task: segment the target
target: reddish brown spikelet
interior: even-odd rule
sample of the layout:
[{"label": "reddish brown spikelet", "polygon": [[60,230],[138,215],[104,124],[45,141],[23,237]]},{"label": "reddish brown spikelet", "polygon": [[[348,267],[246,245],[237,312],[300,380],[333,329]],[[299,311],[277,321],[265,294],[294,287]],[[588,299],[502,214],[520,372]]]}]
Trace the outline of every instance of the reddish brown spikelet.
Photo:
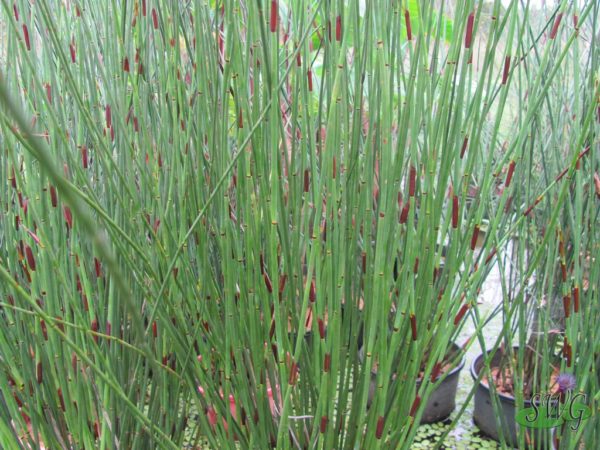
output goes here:
[{"label": "reddish brown spikelet", "polygon": [[15,173],[14,168],[11,168],[12,175],[10,179],[12,188],[15,189],[17,188],[16,177]]},{"label": "reddish brown spikelet", "polygon": [[421,399],[419,395],[416,395],[410,410],[409,416],[414,417],[416,412],[417,411],[420,404]]},{"label": "reddish brown spikelet", "polygon": [[333,158],[333,179],[336,179],[337,169],[336,161],[336,157],[334,155]]},{"label": "reddish brown spikelet", "polygon": [[288,275],[284,274],[280,277],[279,282],[279,286],[278,291],[280,295],[284,290],[287,280],[287,276]]},{"label": "reddish brown spikelet", "polygon": [[40,321],[40,324],[43,336],[45,341],[49,340],[48,339],[47,328],[44,320],[42,318]]},{"label": "reddish brown spikelet", "polygon": [[318,327],[320,339],[324,339],[325,337],[325,326],[324,321],[320,318],[318,318]]},{"label": "reddish brown spikelet", "polygon": [[415,341],[416,341],[418,337],[417,328],[416,318],[415,314],[411,314],[410,317],[411,330],[412,336],[412,340]]},{"label": "reddish brown spikelet", "polygon": [[375,437],[379,440],[382,437],[385,423],[385,419],[383,416],[379,416],[377,421]]},{"label": "reddish brown spikelet", "polygon": [[23,404],[20,398],[15,391],[14,393],[13,391],[13,396],[19,408],[22,408]]},{"label": "reddish brown spikelet", "polygon": [[410,209],[410,199],[409,199],[404,206],[401,212],[400,219],[400,224],[403,224],[407,222],[408,216]]},{"label": "reddish brown spikelet", "polygon": [[89,305],[88,300],[86,294],[82,294],[82,300],[84,311],[87,312],[89,311]]},{"label": "reddish brown spikelet", "polygon": [[102,277],[101,262],[95,256],[94,261],[94,262],[96,277],[98,278]]},{"label": "reddish brown spikelet", "polygon": [[600,176],[596,171],[594,174],[594,182],[595,192],[598,199],[600,199]]},{"label": "reddish brown spikelet", "polygon": [[467,149],[468,145],[468,140],[469,140],[468,136],[465,136],[461,150],[460,157],[462,159]]},{"label": "reddish brown spikelet", "polygon": [[31,50],[28,29],[26,24],[23,24],[22,26],[23,34],[25,42],[26,47],[29,52]]},{"label": "reddish brown spikelet", "polygon": [[125,57],[123,60],[123,71],[129,73],[130,71],[130,65],[128,57]]},{"label": "reddish brown spikelet", "polygon": [[72,218],[72,214],[70,209],[68,206],[64,206],[63,209],[63,213],[67,228],[67,229],[71,229],[72,227],[73,220]]},{"label": "reddish brown spikelet", "polygon": [[27,426],[28,424],[28,427],[31,423],[31,420],[29,416],[25,412],[21,411],[21,415]]},{"label": "reddish brown spikelet", "polygon": [[517,163],[513,160],[512,160],[509,165],[509,166],[505,182],[505,186],[507,189],[510,185],[514,172],[516,164]]},{"label": "reddish brown spikelet", "polygon": [[19,19],[19,15],[16,3],[13,3],[13,8],[15,19],[18,23]]},{"label": "reddish brown spikelet", "polygon": [[475,225],[470,245],[471,250],[475,250],[477,242],[480,229],[479,225]]},{"label": "reddish brown spikelet", "polygon": [[550,34],[550,38],[551,40],[555,39],[556,36],[561,22],[562,20],[563,14],[562,12],[557,15]]},{"label": "reddish brown spikelet", "polygon": [[437,362],[434,366],[432,370],[431,377],[430,376],[431,382],[435,382],[439,376],[441,372],[441,362]]},{"label": "reddish brown spikelet", "polygon": [[64,333],[65,329],[63,321],[63,319],[61,316],[57,316],[55,317],[56,321],[56,324],[59,329]]},{"label": "reddish brown spikelet", "polygon": [[577,313],[579,312],[580,301],[579,298],[579,288],[577,285],[573,290],[574,308],[574,312]]},{"label": "reddish brown spikelet", "polygon": [[567,360],[567,366],[571,368],[572,349],[570,344],[567,338],[565,337],[564,343],[563,352],[564,355]]},{"label": "reddish brown spikelet", "polygon": [[23,242],[21,239],[18,244],[17,250],[18,252],[18,257],[19,261],[22,261],[24,258],[25,251]]},{"label": "reddish brown spikelet", "polygon": [[[219,51],[219,55],[221,55],[221,57],[224,53],[224,44],[223,33],[224,27],[222,23],[220,27],[220,32],[217,33],[218,43]],[[257,66],[259,66],[259,62],[257,60]]]},{"label": "reddish brown spikelet", "polygon": [[296,57],[296,61],[297,67],[301,67],[302,63],[301,56],[300,52],[297,52]]},{"label": "reddish brown spikelet", "polygon": [[151,15],[152,13],[152,20],[154,29],[158,29],[158,17],[157,12],[155,8],[152,8]]},{"label": "reddish brown spikelet", "polygon": [[59,399],[60,407],[63,412],[66,410],[65,405],[65,404],[61,388],[58,388],[57,393]]},{"label": "reddish brown spikelet", "polygon": [[84,169],[87,169],[88,167],[88,154],[86,145],[81,147],[81,151],[82,165]]},{"label": "reddish brown spikelet", "polygon": [[342,24],[341,17],[339,14],[336,18],[336,41],[340,42],[341,41],[342,33]]},{"label": "reddish brown spikelet", "polygon": [[467,304],[463,304],[461,308],[455,317],[454,321],[454,325],[457,326],[461,321],[468,310],[469,309],[469,305]]},{"label": "reddish brown spikelet", "polygon": [[416,189],[416,168],[413,166],[410,167],[409,184],[409,193],[410,197],[414,197]]},{"label": "reddish brown spikelet", "polygon": [[48,83],[45,84],[46,96],[49,103],[52,103],[52,98],[51,85]]},{"label": "reddish brown spikelet", "polygon": [[364,250],[361,255],[362,257],[362,272],[365,273],[366,273],[366,253]]},{"label": "reddish brown spikelet", "polygon": [[506,85],[510,71],[511,58],[508,54],[505,58],[503,74],[502,79],[502,85]]},{"label": "reddish brown spikelet", "polygon": [[494,247],[488,256],[485,261],[485,264],[488,264],[492,259],[495,255],[497,251],[498,250]]},{"label": "reddish brown spikelet", "polygon": [[77,356],[75,352],[72,352],[71,363],[73,372],[76,373],[77,373]]},{"label": "reddish brown spikelet", "polygon": [[405,9],[404,14],[405,23],[407,34],[407,40],[410,41],[412,40],[412,30],[410,18],[410,14],[408,9]]},{"label": "reddish brown spikelet", "polygon": [[308,87],[309,92],[312,92],[313,90],[313,83],[312,76],[312,72],[310,69],[307,71]]},{"label": "reddish brown spikelet", "polygon": [[138,120],[136,116],[133,117],[133,122],[134,130],[136,133],[139,132],[139,124]]},{"label": "reddish brown spikelet", "polygon": [[328,421],[328,420],[327,416],[323,416],[321,417],[320,426],[320,433],[323,434],[325,433]]},{"label": "reddish brown spikelet", "polygon": [[105,114],[106,128],[109,128],[109,130],[112,126],[112,118],[111,109],[110,105],[106,105],[105,108]]},{"label": "reddish brown spikelet", "polygon": [[27,283],[31,283],[32,281],[29,270],[28,270],[26,265],[25,264],[21,264],[23,265],[20,265],[21,269],[22,269],[27,280]]},{"label": "reddish brown spikelet", "polygon": [[157,330],[157,322],[155,321],[153,321],[152,326],[152,332],[153,338],[157,338],[158,333]]},{"label": "reddish brown spikelet", "polygon": [[314,280],[312,280],[311,283],[309,297],[309,299],[313,304],[316,300],[316,289]]},{"label": "reddish brown spikelet", "polygon": [[[578,161],[589,153],[590,149],[590,145],[589,145],[579,154],[578,159]],[[599,107],[600,109],[600,106]]]},{"label": "reddish brown spikelet", "polygon": [[297,381],[298,375],[298,367],[296,362],[292,362],[288,381],[290,385],[295,385]]},{"label": "reddish brown spikelet", "polygon": [[578,20],[579,18],[577,14],[574,14],[573,17],[573,25],[576,30],[578,30]]},{"label": "reddish brown spikelet", "polygon": [[571,299],[569,295],[565,295],[564,297],[563,295],[563,302],[565,318],[569,318],[570,316],[570,305]]},{"label": "reddish brown spikelet", "polygon": [[[37,245],[40,245],[40,240],[38,236],[30,230],[27,230],[28,233],[33,239]],[[34,222],[34,226],[36,226],[35,224]]]},{"label": "reddish brown spikelet", "polygon": [[70,54],[72,63],[75,63],[76,61],[76,51],[75,47],[74,42],[71,42],[69,46]]},{"label": "reddish brown spikelet", "polygon": [[[275,323],[274,318],[271,322],[271,324],[269,332],[269,339],[270,341],[273,337],[275,332]],[[275,358],[276,360],[277,358],[276,349],[277,349],[275,344],[272,344],[276,347],[273,350]]]},{"label": "reddish brown spikelet", "polygon": [[469,15],[466,28],[465,41],[465,46],[466,50],[471,48],[473,32],[474,22],[474,14],[472,11]]},{"label": "reddish brown spikelet", "polygon": [[304,193],[309,192],[310,182],[310,177],[309,170],[307,169],[305,169],[304,174]]},{"label": "reddish brown spikelet", "polygon": [[524,216],[528,216],[534,208],[537,205],[533,204],[529,206],[523,213]]},{"label": "reddish brown spikelet", "polygon": [[325,373],[328,373],[330,371],[331,363],[331,355],[330,353],[326,353],[324,357],[324,362],[323,369]]},{"label": "reddish brown spikelet", "polygon": [[458,222],[459,210],[458,197],[455,195],[453,195],[452,212],[452,226],[455,230],[456,229],[458,228]]},{"label": "reddish brown spikelet", "polygon": [[266,271],[263,275],[264,281],[267,289],[269,293],[272,293],[272,283]]},{"label": "reddish brown spikelet", "polygon": [[35,271],[36,269],[36,264],[34,256],[31,247],[27,245],[25,245],[25,252],[27,260],[28,265],[31,271]]},{"label": "reddish brown spikelet", "polygon": [[243,112],[241,108],[239,109],[238,120],[238,127],[239,129],[243,129]]},{"label": "reddish brown spikelet", "polygon": [[146,0],[142,0],[142,14],[145,18],[147,14],[146,4]]},{"label": "reddish brown spikelet", "polygon": [[276,0],[272,0],[271,3],[270,25],[270,31],[273,33],[277,31],[278,9],[278,3]]},{"label": "reddish brown spikelet", "polygon": [[414,274],[416,274],[418,273],[419,263],[419,257],[415,258],[415,261],[413,269]]},{"label": "reddish brown spikelet", "polygon": [[[30,235],[37,245],[40,245],[40,240],[38,236],[33,232],[30,230],[26,230],[28,233]],[[37,232],[37,226],[34,221],[34,227]],[[45,295],[45,294],[46,293],[42,294]],[[16,217],[18,217],[17,215]]]},{"label": "reddish brown spikelet", "polygon": [[[97,333],[98,331],[98,322],[96,318],[95,318],[92,320],[91,327],[92,332]],[[98,335],[94,334],[93,333],[93,338],[96,344],[97,342],[98,344]]]},{"label": "reddish brown spikelet", "polygon": [[42,363],[40,360],[37,364],[36,369],[36,377],[38,384],[41,384],[43,380],[43,370]]}]

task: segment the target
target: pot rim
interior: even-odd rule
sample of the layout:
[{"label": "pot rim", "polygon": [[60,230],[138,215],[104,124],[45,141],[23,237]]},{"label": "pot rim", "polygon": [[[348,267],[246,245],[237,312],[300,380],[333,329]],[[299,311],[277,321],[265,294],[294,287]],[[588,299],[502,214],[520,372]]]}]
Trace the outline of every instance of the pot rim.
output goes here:
[{"label": "pot rim", "polygon": [[[481,387],[490,393],[490,387],[485,385],[481,380],[477,381],[478,376],[478,372],[476,369],[476,365],[481,359],[484,355],[482,351],[478,356],[474,358],[470,366],[470,372],[474,382],[478,384],[478,387]],[[501,399],[516,405],[516,399],[514,396],[496,391],[495,395],[497,395]],[[523,403],[525,407],[531,406],[532,403],[530,399],[524,399]],[[518,346],[514,345],[513,348],[514,350],[518,350]],[[491,350],[487,350],[487,354],[491,353]]]},{"label": "pot rim", "polygon": [[[447,372],[443,373],[438,376],[438,379],[443,377],[445,380],[458,372],[460,372],[465,365],[466,361],[466,356],[464,353],[458,365],[451,370]],[[453,349],[460,352],[461,348],[456,342],[452,342],[446,354],[449,353],[450,349]],[[423,378],[418,378],[417,381],[418,383],[422,382]]]},{"label": "pot rim", "polygon": [[[444,377],[444,380],[460,371],[465,366],[466,360],[466,355],[463,354],[459,364],[451,370],[447,372],[443,373],[438,376],[438,379]],[[456,342],[452,342],[449,349],[454,349],[460,352],[461,348]],[[377,371],[371,370],[371,376],[377,376]],[[422,383],[422,378],[417,378],[416,383]]]}]

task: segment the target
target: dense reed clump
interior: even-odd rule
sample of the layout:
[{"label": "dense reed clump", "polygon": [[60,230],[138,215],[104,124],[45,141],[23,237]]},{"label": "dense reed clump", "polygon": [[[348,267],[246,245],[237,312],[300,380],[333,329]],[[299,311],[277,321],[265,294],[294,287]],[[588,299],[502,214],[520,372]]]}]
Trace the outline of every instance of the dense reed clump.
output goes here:
[{"label": "dense reed clump", "polygon": [[[598,99],[597,54],[587,64],[569,56],[582,38],[597,35],[598,6],[592,0],[559,7],[561,16],[577,13],[577,29],[553,17],[549,39],[533,36],[530,16],[513,1],[508,8],[480,1],[450,2],[392,1],[387,9],[359,1],[173,2],[159,0],[34,2],[1,0],[0,21],[7,29],[0,76],[0,175],[10,183],[1,191],[0,242],[0,371],[0,441],[52,448],[179,448],[207,441],[210,448],[409,448],[429,394],[442,377],[440,365],[465,321],[474,319],[481,334],[485,320],[477,310],[477,291],[514,231],[527,222],[529,202],[560,189],[555,201],[566,209],[569,196],[554,179],[540,179],[520,198],[516,194],[531,177],[526,167],[532,152],[551,153],[530,132],[543,133],[537,113],[545,107],[555,113],[563,101],[551,89],[565,71],[577,70],[574,90]],[[575,176],[576,152],[598,145],[592,99],[575,106],[568,177]],[[576,231],[593,220],[591,189],[583,203],[585,179],[598,169],[597,151],[582,166]],[[594,289],[583,290],[583,263],[576,265],[582,306],[592,314]],[[599,280],[597,265],[590,264],[589,283]],[[509,111],[521,105],[529,107],[513,121]],[[542,258],[533,257],[528,274],[536,270]],[[377,386],[369,396],[373,372]]]}]

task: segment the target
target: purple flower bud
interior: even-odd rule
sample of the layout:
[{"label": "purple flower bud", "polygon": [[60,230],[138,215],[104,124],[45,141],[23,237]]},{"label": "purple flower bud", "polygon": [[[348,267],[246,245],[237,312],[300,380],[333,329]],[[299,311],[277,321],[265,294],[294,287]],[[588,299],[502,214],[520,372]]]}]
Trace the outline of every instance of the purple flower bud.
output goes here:
[{"label": "purple flower bud", "polygon": [[574,375],[567,373],[562,373],[557,376],[556,381],[558,385],[558,389],[560,393],[565,393],[565,392],[574,390],[576,386],[576,379]]}]

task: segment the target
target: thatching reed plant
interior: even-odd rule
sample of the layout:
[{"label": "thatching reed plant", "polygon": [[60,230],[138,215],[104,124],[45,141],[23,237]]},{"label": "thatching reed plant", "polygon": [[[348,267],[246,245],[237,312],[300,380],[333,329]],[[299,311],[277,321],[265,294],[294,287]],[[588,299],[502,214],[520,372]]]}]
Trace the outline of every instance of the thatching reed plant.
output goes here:
[{"label": "thatching reed plant", "polygon": [[[173,2],[160,0],[34,2],[2,0],[1,20],[8,30],[0,77],[0,175],[10,183],[2,192],[0,266],[2,395],[0,429],[1,442],[51,448],[177,448],[206,440],[211,448],[409,448],[436,369],[457,329],[476,312],[476,294],[496,253],[502,251],[513,217],[502,212],[508,196],[495,193],[499,178],[525,155],[524,139],[565,58],[550,58],[538,69],[525,70],[527,18],[519,16],[516,1],[505,11],[496,0],[486,34],[479,33],[483,2],[396,2],[386,7],[353,1]],[[514,137],[503,151],[498,138],[512,90],[518,99],[528,98],[532,108],[514,129]],[[592,1],[581,3],[580,23],[587,23],[595,12]],[[377,390],[367,409],[371,369],[377,364]],[[475,245],[484,219],[490,230],[480,249]],[[537,89],[514,88],[520,73]],[[424,382],[415,390],[425,351]],[[495,65],[498,51],[504,55],[502,68]],[[359,340],[364,348],[364,362],[358,358]],[[480,187],[475,196],[469,196],[472,184]]]},{"label": "thatching reed plant", "polygon": [[[594,406],[590,399],[597,393],[597,384],[589,382],[589,371],[594,371],[597,341],[587,322],[595,313],[590,310],[588,318],[581,314],[581,300],[584,288],[587,302],[598,296],[590,282],[598,238],[598,199],[595,189],[598,167],[598,132],[600,123],[598,113],[598,79],[599,69],[598,50],[593,41],[598,32],[598,4],[592,7],[590,19],[584,23],[578,21],[585,8],[580,4],[561,4],[548,13],[549,20],[540,30],[527,25],[524,40],[533,51],[535,61],[543,67],[562,58],[566,63],[555,65],[546,82],[549,90],[538,100],[530,98],[523,104],[525,113],[516,117],[517,129],[528,116],[533,117],[529,135],[523,136],[518,145],[528,147],[512,176],[515,182],[506,211],[514,214],[515,248],[508,258],[499,260],[499,266],[508,281],[502,285],[504,295],[503,314],[504,328],[499,340],[503,357],[497,370],[481,374],[496,381],[489,386],[515,397],[518,407],[540,393],[558,393],[561,388],[556,380],[559,373],[573,375],[577,385],[572,390],[585,392],[593,410]],[[597,441],[595,420],[591,420],[572,433],[578,438],[563,442],[561,448],[575,448],[582,443],[593,446]],[[541,446],[541,433],[536,436],[531,428],[520,427],[519,445]],[[545,85],[525,71],[521,89],[537,93]],[[572,29],[559,27],[566,16],[572,20]],[[551,429],[545,442],[551,442]]]}]

